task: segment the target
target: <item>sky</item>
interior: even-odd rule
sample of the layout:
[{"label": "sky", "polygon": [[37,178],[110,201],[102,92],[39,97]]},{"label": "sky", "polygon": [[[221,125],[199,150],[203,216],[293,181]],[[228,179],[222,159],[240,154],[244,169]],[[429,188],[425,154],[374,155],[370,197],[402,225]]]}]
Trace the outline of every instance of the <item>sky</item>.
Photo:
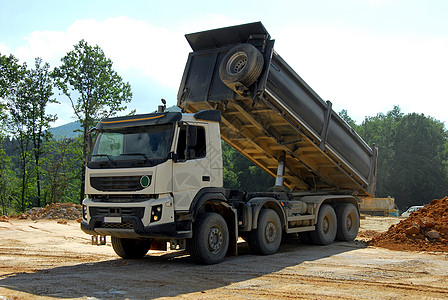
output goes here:
[{"label": "sky", "polygon": [[[167,106],[175,105],[179,86],[190,48],[185,38],[185,34],[223,27],[261,21],[275,42],[274,50],[325,100],[331,100],[335,111],[347,110],[349,115],[359,124],[367,117],[390,111],[394,105],[399,105],[403,113],[421,113],[441,121],[448,127],[448,0],[281,0],[209,1],[91,0],[0,0],[0,53],[5,56],[11,54],[32,67],[35,58],[40,57],[52,67],[60,66],[62,57],[82,39],[93,45],[98,45],[113,62],[115,71],[132,86],[133,100],[127,106],[141,114],[156,110],[161,98],[167,99]],[[53,127],[75,121],[69,100],[55,92],[60,104],[50,105],[48,112],[59,116]]]}]

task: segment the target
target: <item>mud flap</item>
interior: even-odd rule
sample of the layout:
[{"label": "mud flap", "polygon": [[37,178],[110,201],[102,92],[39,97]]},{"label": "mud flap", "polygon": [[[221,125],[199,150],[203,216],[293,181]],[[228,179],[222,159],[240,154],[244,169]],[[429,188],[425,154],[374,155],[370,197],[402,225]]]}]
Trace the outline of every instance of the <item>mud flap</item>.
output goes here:
[{"label": "mud flap", "polygon": [[229,224],[234,228],[229,228],[229,234],[230,232],[229,241],[229,245],[228,254],[233,256],[237,256],[238,254],[238,235],[239,237],[238,230],[238,226],[237,211],[235,208],[231,208],[231,209],[233,213],[233,220],[232,224]]}]

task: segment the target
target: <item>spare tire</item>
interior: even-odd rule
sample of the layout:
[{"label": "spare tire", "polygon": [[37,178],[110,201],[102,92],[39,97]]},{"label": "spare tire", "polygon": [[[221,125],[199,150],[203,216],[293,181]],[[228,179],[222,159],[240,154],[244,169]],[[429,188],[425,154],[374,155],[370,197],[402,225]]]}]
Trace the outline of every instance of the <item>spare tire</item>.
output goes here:
[{"label": "spare tire", "polygon": [[219,75],[224,84],[238,92],[238,85],[243,85],[246,89],[255,82],[261,73],[264,64],[264,60],[262,55],[258,49],[250,44],[246,43],[235,46],[227,53],[220,64]]}]

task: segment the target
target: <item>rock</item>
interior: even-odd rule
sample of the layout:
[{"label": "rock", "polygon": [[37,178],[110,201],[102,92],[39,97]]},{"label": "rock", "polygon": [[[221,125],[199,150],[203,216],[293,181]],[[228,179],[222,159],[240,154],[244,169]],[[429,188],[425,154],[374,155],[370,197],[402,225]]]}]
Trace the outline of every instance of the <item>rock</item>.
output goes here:
[{"label": "rock", "polygon": [[67,220],[63,219],[60,219],[56,221],[58,222],[56,223],[60,224],[64,224],[64,225],[68,224]]},{"label": "rock", "polygon": [[424,235],[428,238],[431,239],[439,239],[440,235],[439,232],[435,231],[436,230],[432,230],[428,232]]},{"label": "rock", "polygon": [[406,235],[410,235],[417,234],[420,232],[420,227],[416,224],[414,223],[413,225],[405,229],[405,231]]}]

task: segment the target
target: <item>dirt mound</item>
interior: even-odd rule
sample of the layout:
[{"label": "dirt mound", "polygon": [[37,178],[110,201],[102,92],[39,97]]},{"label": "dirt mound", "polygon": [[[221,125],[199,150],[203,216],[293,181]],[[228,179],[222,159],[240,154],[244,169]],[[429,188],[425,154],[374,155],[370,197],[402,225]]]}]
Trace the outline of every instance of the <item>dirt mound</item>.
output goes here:
[{"label": "dirt mound", "polygon": [[15,217],[22,219],[29,219],[33,220],[44,219],[59,219],[78,220],[82,218],[82,206],[78,204],[68,203],[53,203],[46,206],[45,208],[35,207]]},{"label": "dirt mound", "polygon": [[392,226],[387,231],[380,234],[369,241],[369,245],[381,247],[393,250],[408,251],[439,251],[448,252],[448,197],[436,200],[432,200],[430,204],[413,213],[407,218]]}]

